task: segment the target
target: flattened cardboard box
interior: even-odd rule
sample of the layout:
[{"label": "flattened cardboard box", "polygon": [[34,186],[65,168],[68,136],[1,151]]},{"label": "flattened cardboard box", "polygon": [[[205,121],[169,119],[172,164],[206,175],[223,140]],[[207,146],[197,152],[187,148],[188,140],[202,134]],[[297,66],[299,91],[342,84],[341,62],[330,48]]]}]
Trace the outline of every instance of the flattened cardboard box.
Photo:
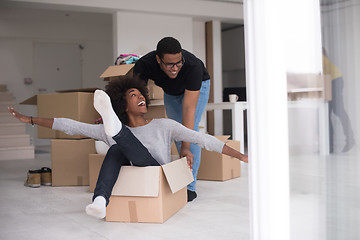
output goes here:
[{"label": "flattened cardboard box", "polygon": [[95,147],[95,143],[93,139],[81,139],[77,140],[63,139],[52,139],[51,142],[51,149],[52,171],[52,186],[89,186],[89,154],[93,154],[96,153]]},{"label": "flattened cardboard box", "polygon": [[[133,74],[133,68],[135,64],[124,64],[122,65],[112,65],[107,68],[104,73],[101,74],[100,78],[103,78],[105,82],[106,81],[111,81],[114,77],[123,75],[132,76]],[[163,93],[164,95],[163,89],[156,85],[155,84],[153,80],[149,80],[147,84],[150,99],[162,99],[164,98]]]},{"label": "flattened cardboard box", "polygon": [[139,167],[127,166],[123,166],[120,171],[119,176],[113,189],[109,204],[106,210],[106,221],[135,222],[163,223],[184,206],[187,204],[187,190],[186,186],[194,180],[191,172],[187,165],[186,157],[161,166]]},{"label": "flattened cardboard box", "polygon": [[[72,90],[60,91],[56,93],[48,94],[42,94],[34,96],[22,102],[21,104],[26,104],[37,105],[38,116],[45,118],[69,118],[74,120],[83,122],[88,123],[93,123],[96,119],[100,118],[100,116],[93,106],[93,98],[95,89],[91,88],[92,89],[80,89]],[[42,127],[38,127],[38,138],[63,139],[74,139],[87,138],[80,135],[69,135],[64,133],[60,131],[57,131]]]},{"label": "flattened cardboard box", "polygon": [[[241,176],[241,165],[240,160],[226,155],[215,152],[205,150],[207,149],[202,149],[200,166],[198,171],[197,178],[199,180],[210,180],[223,181],[239,177]],[[229,146],[239,151],[240,151],[240,141],[228,140],[229,136],[215,136],[220,140],[224,142]]]}]

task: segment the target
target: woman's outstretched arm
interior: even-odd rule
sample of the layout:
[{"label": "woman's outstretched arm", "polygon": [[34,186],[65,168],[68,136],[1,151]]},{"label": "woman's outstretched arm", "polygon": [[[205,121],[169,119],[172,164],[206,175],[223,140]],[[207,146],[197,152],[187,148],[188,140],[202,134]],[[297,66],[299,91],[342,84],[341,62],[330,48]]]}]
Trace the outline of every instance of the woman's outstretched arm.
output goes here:
[{"label": "woman's outstretched arm", "polygon": [[248,156],[240,153],[240,152],[230,147],[225,144],[223,148],[223,149],[222,153],[229,156],[234,157],[244,162],[248,163]]},{"label": "woman's outstretched arm", "polygon": [[12,107],[8,107],[8,111],[16,118],[22,122],[24,123],[28,123],[34,125],[34,124],[51,129],[53,125],[54,121],[54,119],[52,118],[43,118],[27,116],[23,115],[18,112],[13,108]]},{"label": "woman's outstretched arm", "polygon": [[112,139],[107,137],[104,131],[103,124],[93,124],[85,123],[70,119],[66,118],[48,118],[32,117],[23,115],[13,109],[9,107],[8,109],[11,114],[20,121],[24,123],[32,123],[44,127],[63,132],[69,135],[80,135],[99,140],[103,141],[109,146],[115,143]]}]

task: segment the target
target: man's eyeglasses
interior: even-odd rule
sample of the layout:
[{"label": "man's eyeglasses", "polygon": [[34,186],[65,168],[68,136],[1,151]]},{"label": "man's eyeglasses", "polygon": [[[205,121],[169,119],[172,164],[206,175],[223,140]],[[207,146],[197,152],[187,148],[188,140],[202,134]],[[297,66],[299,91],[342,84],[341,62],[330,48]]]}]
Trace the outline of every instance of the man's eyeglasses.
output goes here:
[{"label": "man's eyeglasses", "polygon": [[183,66],[185,62],[185,60],[182,56],[182,60],[178,61],[180,62],[174,63],[165,63],[160,57],[161,62],[167,67],[165,68],[172,69],[175,65],[179,68]]}]

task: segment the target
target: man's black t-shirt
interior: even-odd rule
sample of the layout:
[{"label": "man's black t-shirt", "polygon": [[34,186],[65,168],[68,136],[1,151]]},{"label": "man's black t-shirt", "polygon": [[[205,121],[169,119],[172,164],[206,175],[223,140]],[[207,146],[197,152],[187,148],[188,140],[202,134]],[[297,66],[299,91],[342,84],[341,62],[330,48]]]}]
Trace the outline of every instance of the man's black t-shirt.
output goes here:
[{"label": "man's black t-shirt", "polygon": [[184,64],[180,70],[176,78],[174,79],[169,78],[161,69],[159,65],[156,60],[156,51],[153,51],[145,55],[139,59],[136,63],[134,67],[134,75],[139,75],[139,77],[147,82],[149,78],[154,81],[156,85],[162,88],[166,94],[177,96],[183,94],[185,90],[196,91],[200,89],[202,81],[210,79],[210,77],[202,61],[194,55],[186,50],[182,50],[182,55],[185,60]]}]

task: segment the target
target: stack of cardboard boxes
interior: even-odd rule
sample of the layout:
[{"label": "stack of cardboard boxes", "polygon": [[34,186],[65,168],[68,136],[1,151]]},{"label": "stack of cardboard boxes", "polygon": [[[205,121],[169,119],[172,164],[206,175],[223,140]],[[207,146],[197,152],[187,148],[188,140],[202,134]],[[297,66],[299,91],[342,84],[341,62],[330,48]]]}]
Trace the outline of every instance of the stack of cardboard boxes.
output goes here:
[{"label": "stack of cardboard boxes", "polygon": [[[47,128],[38,127],[38,138],[51,139],[52,181],[52,186],[89,186],[89,166],[88,155],[96,153],[94,140],[78,135],[71,136],[59,131],[55,131]],[[21,103],[24,104],[32,104],[37,105],[38,116],[45,118],[58,118],[63,117],[86,123],[93,123],[100,117],[93,105],[93,97],[95,89],[79,89],[75,90],[61,91],[56,93],[35,95]]]}]

